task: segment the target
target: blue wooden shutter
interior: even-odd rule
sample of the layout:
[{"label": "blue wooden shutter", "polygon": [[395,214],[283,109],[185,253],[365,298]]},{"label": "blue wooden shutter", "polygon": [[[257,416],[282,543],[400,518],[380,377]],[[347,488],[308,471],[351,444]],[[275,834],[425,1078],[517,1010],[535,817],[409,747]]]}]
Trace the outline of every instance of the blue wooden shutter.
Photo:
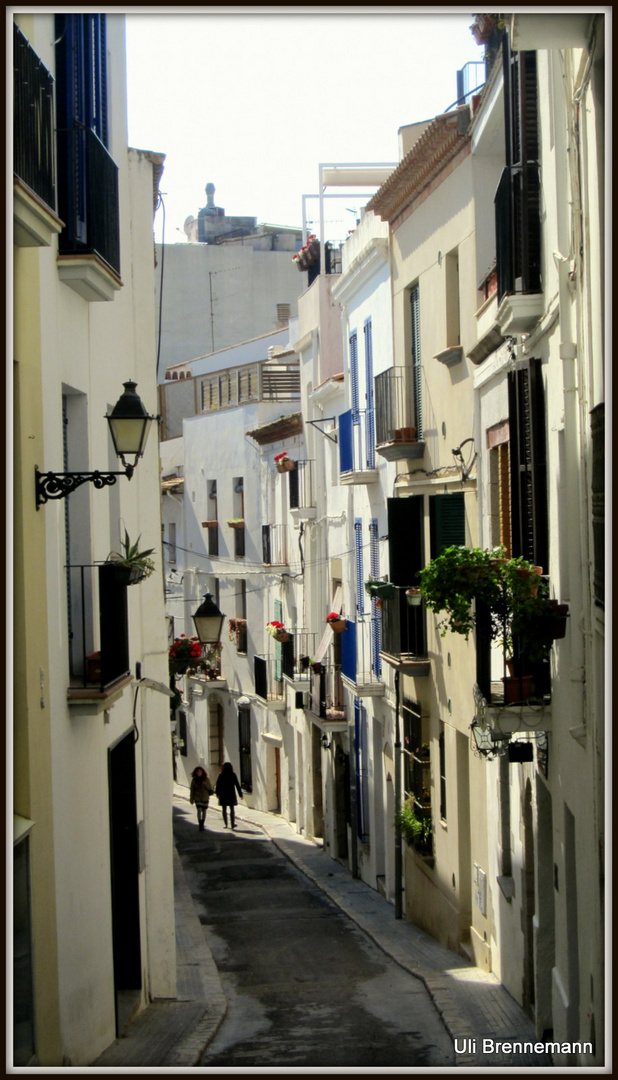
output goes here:
[{"label": "blue wooden shutter", "polygon": [[411,308],[411,347],[412,379],[414,410],[415,417],[414,421],[417,431],[417,439],[421,441],[423,432],[422,401],[422,378],[420,332],[420,317],[419,286],[415,285],[410,294]]},{"label": "blue wooden shutter", "polygon": [[[345,473],[353,470],[353,413],[351,409],[339,416],[339,448],[340,472]],[[293,473],[287,474],[291,477]]]},{"label": "blue wooden shutter", "polygon": [[356,634],[357,628],[355,623],[346,619],[346,630],[343,634],[339,635],[339,639],[341,648],[340,658],[341,662],[341,674],[345,676],[353,682],[356,683],[357,665],[357,641]]},{"label": "blue wooden shutter", "polygon": [[372,321],[369,317],[364,324],[365,342],[365,367],[366,389],[366,461],[368,469],[375,469],[375,419],[374,396],[373,367],[372,332]]},{"label": "blue wooden shutter", "polygon": [[[371,637],[372,669],[377,676],[381,676],[381,660],[380,656],[381,642],[381,619],[376,598],[371,598]],[[369,524],[370,544],[370,576],[375,581],[379,576],[379,550],[378,519],[372,519]]]},{"label": "blue wooden shutter", "polygon": [[362,519],[358,518],[354,520],[355,543],[356,585],[357,594],[356,601],[356,607],[358,615],[362,615],[364,610],[364,587],[363,564],[362,527]]},{"label": "blue wooden shutter", "polygon": [[358,355],[357,334],[355,330],[351,335],[349,340],[350,352],[350,375],[352,423],[356,425],[360,422],[359,401],[358,362]]}]

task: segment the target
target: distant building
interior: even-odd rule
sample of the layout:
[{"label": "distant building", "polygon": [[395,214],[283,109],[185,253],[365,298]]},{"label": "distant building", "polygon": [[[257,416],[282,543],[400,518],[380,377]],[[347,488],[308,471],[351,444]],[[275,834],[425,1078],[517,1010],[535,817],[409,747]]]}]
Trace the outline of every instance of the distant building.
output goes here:
[{"label": "distant building", "polygon": [[186,219],[184,228],[189,244],[166,244],[157,247],[156,305],[160,315],[159,380],[163,380],[166,367],[214,352],[287,326],[289,319],[297,314],[297,301],[307,282],[305,275],[300,273],[292,258],[302,245],[302,228],[257,223],[256,217],[226,215],[224,209],[214,205],[215,185],[209,182],[206,186],[207,205]]}]

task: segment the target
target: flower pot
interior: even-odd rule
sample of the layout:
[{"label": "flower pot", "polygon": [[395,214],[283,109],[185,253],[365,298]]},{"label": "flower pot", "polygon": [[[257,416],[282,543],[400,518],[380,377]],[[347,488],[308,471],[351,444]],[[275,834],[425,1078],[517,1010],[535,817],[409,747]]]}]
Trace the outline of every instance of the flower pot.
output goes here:
[{"label": "flower pot", "polygon": [[296,463],[293,459],[288,458],[278,462],[277,461],[276,466],[278,473],[283,473],[294,470]]},{"label": "flower pot", "polygon": [[114,577],[120,584],[131,585],[136,584],[143,580],[146,576],[146,572],[140,566],[131,566],[115,565],[114,570]]},{"label": "flower pot", "polygon": [[416,588],[411,588],[406,591],[406,600],[409,606],[420,606],[422,601],[420,589]]},{"label": "flower pot", "polygon": [[372,598],[381,599],[391,599],[395,594],[395,587],[391,582],[373,581],[368,581],[365,586],[367,591]]},{"label": "flower pot", "polygon": [[529,699],[532,694],[533,688],[533,675],[522,675],[520,676],[506,676],[502,678],[504,689],[504,700],[505,704],[523,703]]},{"label": "flower pot", "polygon": [[412,442],[416,441],[417,434],[417,430],[415,426],[399,428],[395,432],[395,441],[400,442]]},{"label": "flower pot", "polygon": [[314,662],[311,666],[312,671],[316,675],[320,675],[322,672],[322,666],[321,662]]},{"label": "flower pot", "polygon": [[101,655],[100,651],[97,651],[92,654],[86,656],[86,668],[87,682],[92,683],[101,683]]},{"label": "flower pot", "polygon": [[283,630],[273,635],[276,642],[282,643],[286,642],[290,640],[290,635],[287,631]]},{"label": "flower pot", "polygon": [[346,620],[342,618],[335,620],[330,620],[329,625],[333,632],[338,634],[346,630]]}]

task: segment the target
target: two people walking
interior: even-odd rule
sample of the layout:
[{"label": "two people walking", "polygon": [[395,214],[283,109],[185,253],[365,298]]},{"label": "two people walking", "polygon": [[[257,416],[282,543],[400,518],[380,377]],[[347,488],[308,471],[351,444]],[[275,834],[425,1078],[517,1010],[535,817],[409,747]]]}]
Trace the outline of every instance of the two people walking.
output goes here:
[{"label": "two people walking", "polygon": [[242,800],[243,794],[237,777],[230,762],[223,765],[214,789],[204,768],[198,766],[193,770],[190,788],[190,803],[196,805],[199,831],[203,831],[205,826],[205,818],[210,796],[216,793],[222,812],[224,827],[228,828],[228,807],[230,812],[231,829],[235,829],[235,807],[238,803],[236,792]]}]

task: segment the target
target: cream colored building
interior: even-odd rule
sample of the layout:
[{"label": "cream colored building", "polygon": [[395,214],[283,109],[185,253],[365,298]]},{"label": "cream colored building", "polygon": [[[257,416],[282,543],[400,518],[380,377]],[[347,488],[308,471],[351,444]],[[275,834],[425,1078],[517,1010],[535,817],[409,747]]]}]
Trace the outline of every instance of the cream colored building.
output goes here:
[{"label": "cream colored building", "polygon": [[[98,487],[89,478],[59,499],[43,480],[35,498],[35,472],[121,474],[104,417],[122,394],[123,382],[134,381],[148,414],[156,414],[153,213],[164,156],[127,148],[124,16],[18,14],[14,22],[16,68],[14,182],[14,690],[13,797],[15,818],[14,911],[13,1065],[89,1066],[122,1029],[129,1015],[153,999],[176,996],[172,855],[169,705],[160,536],[159,471],[156,429],[129,484],[125,475],[112,476],[113,485]],[[137,586],[118,585],[106,557],[119,547],[126,528],[132,540],[154,549],[155,573]],[[90,119],[74,110],[83,90]],[[88,59],[87,41],[97,54]]]}]

